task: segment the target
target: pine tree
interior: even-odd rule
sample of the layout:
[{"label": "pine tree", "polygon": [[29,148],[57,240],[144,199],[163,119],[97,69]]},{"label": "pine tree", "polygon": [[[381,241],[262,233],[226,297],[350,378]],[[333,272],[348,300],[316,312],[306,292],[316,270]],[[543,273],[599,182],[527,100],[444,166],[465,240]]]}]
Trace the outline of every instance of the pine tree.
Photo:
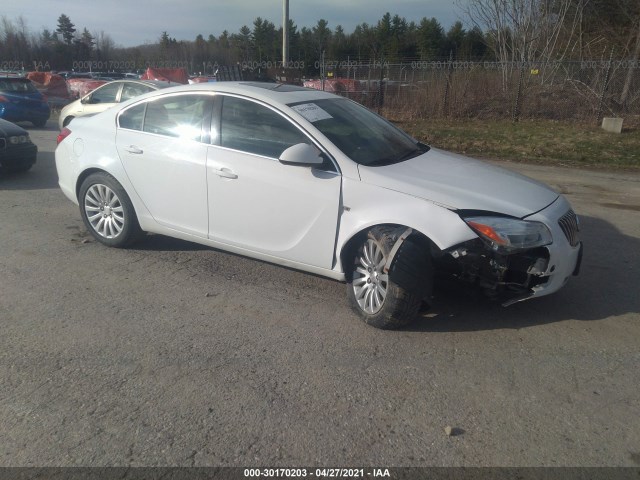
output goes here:
[{"label": "pine tree", "polygon": [[56,31],[62,35],[64,41],[67,45],[71,45],[76,31],[75,26],[67,15],[61,14],[58,20],[58,27]]}]

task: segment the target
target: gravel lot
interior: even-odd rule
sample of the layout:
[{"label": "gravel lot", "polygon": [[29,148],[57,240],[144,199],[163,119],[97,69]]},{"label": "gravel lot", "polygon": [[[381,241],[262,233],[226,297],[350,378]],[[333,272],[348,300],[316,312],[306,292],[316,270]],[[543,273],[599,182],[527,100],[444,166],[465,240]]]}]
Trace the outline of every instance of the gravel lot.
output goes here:
[{"label": "gravel lot", "polygon": [[[108,249],[90,240],[77,210],[58,189],[53,153],[57,131],[52,121],[46,129],[29,128],[40,150],[38,164],[27,174],[0,178],[0,466],[571,466],[640,466],[640,175],[507,164],[511,168],[547,182],[566,194],[581,217],[586,248],[582,274],[554,295],[504,308],[482,302],[458,288],[439,288],[433,309],[414,327],[397,332],[377,331],[351,315],[340,283],[161,236],[151,236],[131,250]],[[453,426],[455,435],[445,435],[446,426]]]}]

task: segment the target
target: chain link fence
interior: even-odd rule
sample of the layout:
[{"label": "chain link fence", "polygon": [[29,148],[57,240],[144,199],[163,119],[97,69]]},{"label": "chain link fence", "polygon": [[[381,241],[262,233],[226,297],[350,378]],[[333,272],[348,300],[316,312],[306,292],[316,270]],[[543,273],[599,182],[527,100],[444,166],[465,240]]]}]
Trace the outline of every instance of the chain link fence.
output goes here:
[{"label": "chain link fence", "polygon": [[516,121],[520,119],[542,119],[572,121],[586,123],[600,123],[602,117],[623,117],[626,125],[640,125],[640,62],[608,59],[595,61],[548,62],[543,64],[458,61],[443,61],[435,62],[409,61],[400,63],[339,61],[322,63],[318,79],[304,81],[305,86],[333,92],[351,98],[393,118],[406,119],[433,117],[446,118],[509,119]]}]

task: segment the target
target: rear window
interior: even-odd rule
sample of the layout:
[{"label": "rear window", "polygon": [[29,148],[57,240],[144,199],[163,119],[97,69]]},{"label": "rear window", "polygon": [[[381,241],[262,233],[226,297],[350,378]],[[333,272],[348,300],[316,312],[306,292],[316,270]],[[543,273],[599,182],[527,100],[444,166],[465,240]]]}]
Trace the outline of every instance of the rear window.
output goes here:
[{"label": "rear window", "polygon": [[0,79],[0,91],[7,93],[30,93],[37,92],[37,90],[30,80],[26,79]]},{"label": "rear window", "polygon": [[119,128],[142,131],[159,135],[189,139],[197,141],[201,141],[202,128],[205,115],[211,115],[208,109],[213,98],[207,95],[188,94],[159,97],[123,110],[119,116]]}]

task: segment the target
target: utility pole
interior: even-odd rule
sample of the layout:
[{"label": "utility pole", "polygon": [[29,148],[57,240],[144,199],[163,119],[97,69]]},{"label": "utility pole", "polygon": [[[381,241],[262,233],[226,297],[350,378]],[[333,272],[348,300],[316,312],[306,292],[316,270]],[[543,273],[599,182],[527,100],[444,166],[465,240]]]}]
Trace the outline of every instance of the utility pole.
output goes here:
[{"label": "utility pole", "polygon": [[282,51],[282,62],[283,68],[287,68],[289,60],[289,0],[283,0],[283,28]]}]

